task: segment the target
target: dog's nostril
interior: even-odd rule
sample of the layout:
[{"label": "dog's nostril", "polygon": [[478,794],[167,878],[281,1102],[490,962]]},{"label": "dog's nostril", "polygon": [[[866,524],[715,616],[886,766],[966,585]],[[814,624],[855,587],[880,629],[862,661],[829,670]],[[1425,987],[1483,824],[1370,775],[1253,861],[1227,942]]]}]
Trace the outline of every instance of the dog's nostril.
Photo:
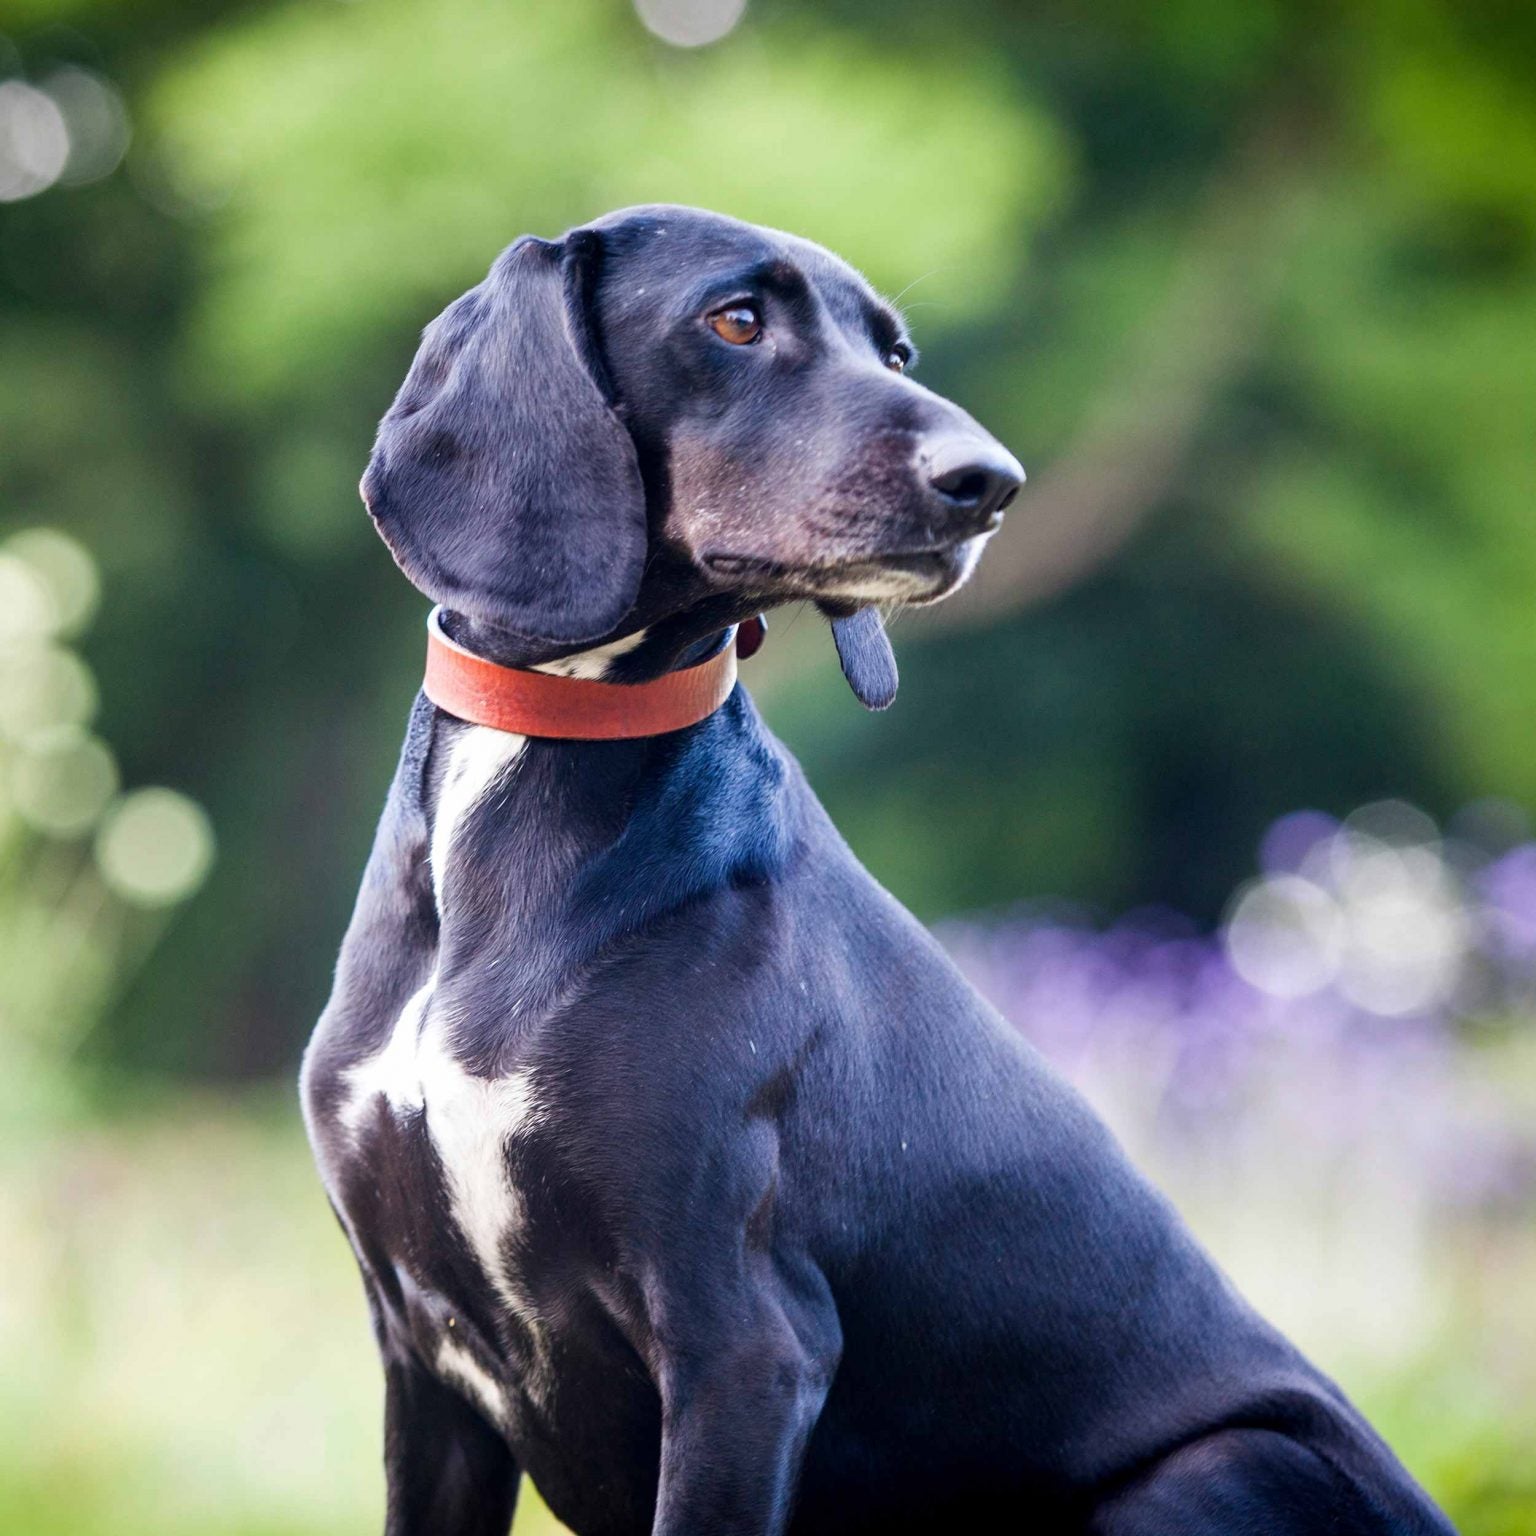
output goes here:
[{"label": "dog's nostril", "polygon": [[1017,497],[1019,486],[1014,484],[1006,493],[998,503],[995,510],[1000,513],[1007,510]]},{"label": "dog's nostril", "polygon": [[929,486],[943,501],[970,522],[985,522],[995,527],[994,521],[1011,502],[1025,477],[1019,463],[999,445],[989,440],[966,435],[943,439],[924,452]]},{"label": "dog's nostril", "polygon": [[985,471],[975,468],[969,468],[952,471],[935,479],[932,483],[939,493],[963,508],[978,506],[987,498],[990,487],[990,478]]}]

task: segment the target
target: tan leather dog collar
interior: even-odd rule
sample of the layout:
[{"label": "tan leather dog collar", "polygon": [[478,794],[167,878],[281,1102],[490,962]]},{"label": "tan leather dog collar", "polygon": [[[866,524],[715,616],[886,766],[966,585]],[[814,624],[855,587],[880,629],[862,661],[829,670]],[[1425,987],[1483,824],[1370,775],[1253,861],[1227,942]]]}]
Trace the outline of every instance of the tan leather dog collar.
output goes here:
[{"label": "tan leather dog collar", "polygon": [[440,606],[429,615],[427,656],[423,691],[435,705],[459,719],[513,734],[556,739],[601,740],[641,738],[679,730],[705,719],[726,701],[737,681],[737,657],[753,654],[761,640],[762,621],[754,618],[738,628],[736,638],[700,664],[637,684],[617,684],[504,666],[473,654],[445,634]]}]

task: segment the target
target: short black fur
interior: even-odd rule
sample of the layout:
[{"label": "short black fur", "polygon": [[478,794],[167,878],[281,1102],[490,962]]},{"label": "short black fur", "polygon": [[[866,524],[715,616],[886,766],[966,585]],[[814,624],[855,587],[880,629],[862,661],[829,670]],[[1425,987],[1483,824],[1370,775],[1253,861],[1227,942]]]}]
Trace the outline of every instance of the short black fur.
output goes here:
[{"label": "short black fur", "polygon": [[[1450,1527],[1341,1392],[1250,1310],[1076,1095],[970,989],[931,938],[859,866],[741,689],[712,717],[668,737],[613,742],[521,741],[457,722],[419,698],[326,1009],[305,1062],[304,1103],[318,1162],[361,1267],[384,1363],[390,1536],[487,1536],[507,1530],[521,1471],[579,1536],[765,1536],[1021,1529],[1047,1536],[1442,1536]],[[556,664],[588,641],[624,642],[586,663],[633,682],[705,655],[746,614],[804,597],[836,619],[849,676],[877,704],[894,690],[870,602],[933,600],[959,584],[1020,475],[970,418],[890,367],[900,321],[850,270],[807,242],[690,210],[641,208],[551,244],[523,240],[434,325],[382,430],[366,482],[371,509],[409,576],[440,602],[459,641],[510,665]],[[729,346],[709,326],[712,305],[760,305],[764,340]],[[946,492],[969,455],[986,484],[973,498]]]}]

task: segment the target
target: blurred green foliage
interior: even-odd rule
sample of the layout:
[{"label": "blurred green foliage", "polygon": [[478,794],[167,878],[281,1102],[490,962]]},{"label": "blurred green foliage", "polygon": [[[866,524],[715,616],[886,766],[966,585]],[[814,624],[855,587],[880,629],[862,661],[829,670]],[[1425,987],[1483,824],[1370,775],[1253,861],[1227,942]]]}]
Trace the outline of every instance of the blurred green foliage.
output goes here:
[{"label": "blurred green foliage", "polygon": [[891,716],[871,722],[842,698],[814,623],[784,626],[758,691],[870,865],[923,914],[1049,892],[1112,907],[1161,898],[1211,916],[1243,868],[1257,831],[1283,810],[1402,794],[1441,812],[1479,796],[1536,799],[1528,726],[1536,688],[1532,426],[1536,421],[1536,25],[1526,7],[1438,3],[1106,5],[1090,21],[1056,6],[760,3],[723,43],[688,52],[654,40],[619,0],[491,5],[475,0],[186,7],[30,0],[10,37],[12,71],[36,80],[71,61],[102,72],[126,91],[135,140],[115,176],[1,206],[0,518],[70,530],[102,561],[106,599],[88,650],[126,775],[177,783],[209,806],[223,857],[98,1042],[112,1058],[162,1070],[246,1074],[288,1069],[320,998],[418,663],[420,607],[369,534],[353,492],[374,424],[408,362],[416,330],[520,230],[551,233],[614,205],[655,198],[696,201],[820,237],[907,299],[932,385],[957,396],[1017,448],[1037,475],[970,596],[896,628],[906,692]]}]

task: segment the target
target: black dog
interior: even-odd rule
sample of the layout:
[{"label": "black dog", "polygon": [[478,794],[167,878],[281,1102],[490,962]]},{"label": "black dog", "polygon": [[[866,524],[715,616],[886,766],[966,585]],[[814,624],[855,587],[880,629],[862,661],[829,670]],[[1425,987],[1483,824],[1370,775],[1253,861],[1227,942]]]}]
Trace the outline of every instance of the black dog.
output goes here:
[{"label": "black dog", "polygon": [[[1020,1530],[1044,1533],[1445,1533],[1450,1527],[1339,1391],[1249,1309],[1081,1102],[971,991],[927,934],[860,868],[740,688],[702,723],[665,735],[606,743],[526,738],[459,722],[420,698],[303,1083],[309,1128],[329,1192],[361,1265],[385,1367],[389,1532],[403,1536],[505,1533],[522,1469],[582,1536]],[[441,605],[458,643],[502,664],[633,683],[690,664],[728,643],[729,627],[778,603],[809,598],[832,618],[849,680],[868,703],[887,702],[895,681],[871,601],[932,601],[959,585],[1023,476],[970,417],[903,376],[913,354],[899,318],[852,270],[808,242],[693,210],[628,210],[553,243],[522,239],[433,324],[381,431],[363,486],[371,513],[409,578]]]}]

